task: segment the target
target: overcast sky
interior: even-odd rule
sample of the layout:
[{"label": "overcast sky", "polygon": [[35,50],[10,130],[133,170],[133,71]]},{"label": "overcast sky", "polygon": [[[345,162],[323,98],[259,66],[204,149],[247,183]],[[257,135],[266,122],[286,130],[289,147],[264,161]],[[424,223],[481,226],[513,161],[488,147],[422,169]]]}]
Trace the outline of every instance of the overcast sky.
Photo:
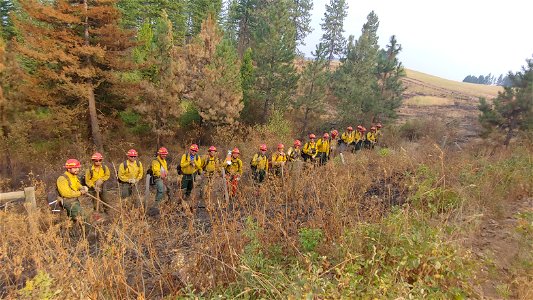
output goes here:
[{"label": "overcast sky", "polygon": [[[489,73],[498,75],[510,71],[519,71],[526,58],[533,58],[533,0],[484,1],[478,0],[448,0],[442,1],[420,0],[348,0],[349,12],[344,24],[346,38],[353,34],[356,38],[360,36],[362,26],[369,12],[374,10],[380,21],[378,33],[381,48],[387,44],[390,36],[394,34],[403,48],[400,59],[407,68],[453,80],[462,81],[466,75],[485,75]],[[306,38],[306,46],[299,47],[308,57],[322,36],[320,24],[325,12],[325,5],[330,0],[315,0],[311,25],[315,30]]]}]

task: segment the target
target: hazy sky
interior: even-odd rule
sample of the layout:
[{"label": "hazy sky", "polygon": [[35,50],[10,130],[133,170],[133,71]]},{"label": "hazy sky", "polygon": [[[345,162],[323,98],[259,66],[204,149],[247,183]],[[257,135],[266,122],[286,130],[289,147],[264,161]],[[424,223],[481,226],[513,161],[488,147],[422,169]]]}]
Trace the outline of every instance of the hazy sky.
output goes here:
[{"label": "hazy sky", "polygon": [[[478,0],[448,0],[442,1],[420,0],[348,0],[349,12],[344,24],[346,38],[352,34],[358,39],[369,12],[374,10],[380,21],[378,33],[381,47],[386,45],[391,35],[395,34],[403,49],[399,58],[407,68],[454,80],[462,81],[466,75],[485,75],[489,73],[498,75],[510,71],[518,71],[527,58],[533,58],[533,1],[529,0],[484,1]],[[306,46],[299,47],[308,57],[322,35],[320,24],[325,11],[325,5],[330,0],[315,0],[311,25],[315,30],[306,38]]]}]

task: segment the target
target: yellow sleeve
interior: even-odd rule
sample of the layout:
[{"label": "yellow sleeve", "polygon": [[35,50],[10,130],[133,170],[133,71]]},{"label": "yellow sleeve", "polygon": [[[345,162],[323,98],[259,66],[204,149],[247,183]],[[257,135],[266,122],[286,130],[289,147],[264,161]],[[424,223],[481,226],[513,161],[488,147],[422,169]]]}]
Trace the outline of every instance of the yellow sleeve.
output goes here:
[{"label": "yellow sleeve", "polygon": [[154,176],[159,177],[161,176],[161,166],[160,162],[156,159],[155,159],[153,160],[152,161],[151,168]]},{"label": "yellow sleeve", "polygon": [[122,162],[119,166],[118,175],[118,179],[119,177],[120,181],[127,182],[129,178],[127,176],[127,171],[125,167],[124,169],[124,162]]},{"label": "yellow sleeve", "polygon": [[63,197],[64,198],[76,198],[81,196],[81,192],[79,191],[75,191],[70,188],[68,180],[63,176],[60,176],[57,180],[56,184],[59,192],[59,196]]},{"label": "yellow sleeve", "polygon": [[238,172],[241,176],[243,173],[243,165],[242,160],[239,159],[238,162],[239,168]]},{"label": "yellow sleeve", "polygon": [[187,159],[187,154],[183,154],[181,159],[180,164],[182,170],[186,168],[190,165]]},{"label": "yellow sleeve", "polygon": [[85,173],[85,182],[88,187],[94,187],[95,183],[94,177],[96,177],[97,176],[93,176],[91,179],[91,171],[92,167],[91,167],[87,169]]},{"label": "yellow sleeve", "polygon": [[105,181],[109,180],[110,176],[110,170],[108,166],[103,166],[104,170],[104,175],[101,179],[103,180],[101,181]]},{"label": "yellow sleeve", "polygon": [[143,177],[143,173],[144,171],[142,163],[139,161],[138,160],[139,165],[139,169],[138,172],[137,177],[136,179],[140,181]]},{"label": "yellow sleeve", "polygon": [[257,158],[258,158],[258,154],[257,153],[255,154],[254,155],[251,162],[251,166],[256,167],[257,167],[258,163]]},{"label": "yellow sleeve", "polygon": [[196,159],[196,167],[198,174],[202,174],[203,169],[202,168],[203,165],[201,157],[198,155]]}]

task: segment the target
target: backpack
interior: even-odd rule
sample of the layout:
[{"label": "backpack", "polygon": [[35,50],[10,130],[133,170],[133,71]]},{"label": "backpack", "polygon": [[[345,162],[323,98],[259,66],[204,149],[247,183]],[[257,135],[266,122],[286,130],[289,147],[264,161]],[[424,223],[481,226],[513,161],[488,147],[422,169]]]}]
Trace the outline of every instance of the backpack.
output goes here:
[{"label": "backpack", "polygon": [[[127,160],[122,163],[124,171],[125,170],[126,170],[128,166],[127,165]],[[117,178],[117,180],[121,183],[128,183],[123,181],[120,178]],[[140,167],[140,163],[137,159],[136,164],[139,169]]]},{"label": "backpack", "polygon": [[[82,174],[84,175],[79,176],[80,184],[81,182],[82,186],[87,186],[86,181],[86,173]],[[90,174],[90,177],[88,178],[92,179],[94,175],[93,173],[92,166],[89,170]],[[102,165],[103,170],[104,168],[104,173],[108,171],[109,171],[109,169],[106,165]]]}]

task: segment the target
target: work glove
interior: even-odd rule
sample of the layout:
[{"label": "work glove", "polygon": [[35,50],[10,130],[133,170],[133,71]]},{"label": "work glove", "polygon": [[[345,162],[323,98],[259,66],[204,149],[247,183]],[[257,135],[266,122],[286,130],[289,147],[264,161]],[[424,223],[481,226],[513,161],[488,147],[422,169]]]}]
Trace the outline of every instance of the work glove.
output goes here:
[{"label": "work glove", "polygon": [[226,161],[227,166],[228,165],[231,165],[231,161]]},{"label": "work glove", "polygon": [[81,191],[79,192],[83,195],[87,193],[88,191],[88,187],[86,186],[82,186],[79,191]]},{"label": "work glove", "polygon": [[137,179],[130,179],[127,181],[131,184],[135,185],[137,181],[135,180]]}]

